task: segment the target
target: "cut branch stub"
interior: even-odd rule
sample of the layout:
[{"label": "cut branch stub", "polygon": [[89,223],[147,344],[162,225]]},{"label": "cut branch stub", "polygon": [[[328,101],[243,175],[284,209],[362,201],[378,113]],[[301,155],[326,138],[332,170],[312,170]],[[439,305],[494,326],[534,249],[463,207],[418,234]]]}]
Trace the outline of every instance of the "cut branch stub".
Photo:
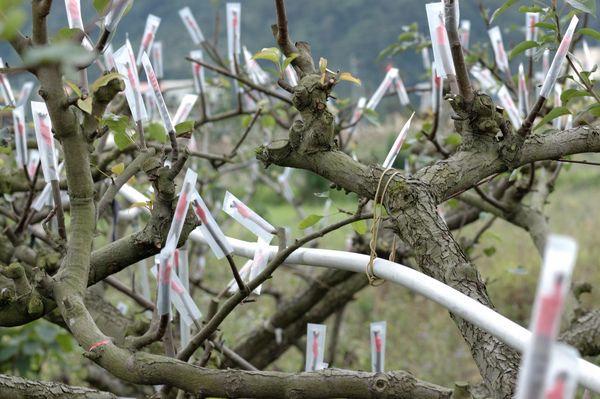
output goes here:
[{"label": "cut branch stub", "polygon": [[327,80],[323,86],[320,74],[310,74],[301,79],[297,86],[294,89],[292,100],[294,105],[301,114],[302,120],[295,121],[290,130],[290,143],[293,149],[301,153],[318,151],[331,149],[334,135],[334,120],[332,115],[327,109],[327,98],[332,87]]},{"label": "cut branch stub", "polygon": [[452,108],[456,113],[458,117],[455,123],[456,130],[463,138],[463,145],[468,146],[472,145],[474,140],[478,140],[482,137],[495,137],[504,121],[503,115],[497,112],[496,106],[490,97],[486,94],[481,92],[476,92],[472,102],[468,102],[460,95],[453,96],[448,99]]}]

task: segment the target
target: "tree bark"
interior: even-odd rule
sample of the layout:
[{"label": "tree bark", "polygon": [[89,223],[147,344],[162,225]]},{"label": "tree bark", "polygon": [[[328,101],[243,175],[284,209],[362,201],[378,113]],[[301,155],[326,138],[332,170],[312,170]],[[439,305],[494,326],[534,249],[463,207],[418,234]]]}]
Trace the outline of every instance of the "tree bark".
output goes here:
[{"label": "tree bark", "polygon": [[115,399],[118,397],[108,392],[103,392],[88,388],[72,386],[60,383],[29,380],[19,377],[0,374],[0,397],[4,399],[79,399],[83,398],[90,399]]}]

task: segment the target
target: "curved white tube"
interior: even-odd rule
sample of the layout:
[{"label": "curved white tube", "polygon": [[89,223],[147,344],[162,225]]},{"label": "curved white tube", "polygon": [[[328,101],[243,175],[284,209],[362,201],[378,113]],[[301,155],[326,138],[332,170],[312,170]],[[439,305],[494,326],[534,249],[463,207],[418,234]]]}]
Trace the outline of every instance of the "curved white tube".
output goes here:
[{"label": "curved white tube", "polygon": [[[454,289],[411,268],[383,259],[377,258],[374,262],[374,273],[379,277],[407,288],[422,295],[452,312],[492,335],[509,346],[522,353],[531,336],[531,332],[496,312]],[[287,259],[286,263],[333,268],[360,273],[364,273],[370,257],[365,255],[341,251],[305,248],[300,248],[292,253]],[[593,364],[583,359],[579,359],[579,383],[586,388],[595,393],[600,393],[600,367]],[[254,254],[256,244],[227,237],[234,249],[236,255],[251,258]],[[193,241],[205,243],[205,238],[196,230],[189,235]],[[276,246],[271,246],[271,259],[278,250]]]},{"label": "curved white tube", "polygon": [[[531,336],[531,332],[496,312],[465,295],[442,283],[415,270],[400,264],[377,258],[374,262],[374,273],[379,277],[407,288],[433,301],[485,331],[511,347],[522,353]],[[369,256],[349,252],[321,249],[301,248],[293,252],[287,259],[286,263],[333,268],[360,273],[364,273],[369,260]],[[583,359],[579,359],[579,383],[584,387],[595,393],[600,395],[600,367],[593,364]],[[234,249],[236,255],[248,258],[253,258],[257,244],[227,237]],[[129,187],[121,192],[129,201],[135,202],[147,201],[146,196]],[[199,229],[195,229],[189,236],[193,241],[208,244]],[[270,259],[278,250],[276,246],[270,246]]]}]

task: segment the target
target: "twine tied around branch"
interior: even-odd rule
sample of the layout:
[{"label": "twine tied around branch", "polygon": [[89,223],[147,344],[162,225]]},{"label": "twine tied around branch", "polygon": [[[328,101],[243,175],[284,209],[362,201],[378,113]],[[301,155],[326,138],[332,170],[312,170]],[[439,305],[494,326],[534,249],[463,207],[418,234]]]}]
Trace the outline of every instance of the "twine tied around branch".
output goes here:
[{"label": "twine tied around branch", "polygon": [[[383,212],[382,208],[383,199],[393,178],[401,173],[393,168],[387,168],[382,174],[379,180],[374,200],[373,223],[371,230],[372,237],[369,245],[371,250],[370,254],[370,258],[366,268],[366,273],[370,286],[377,287],[383,285],[387,280],[378,277],[374,274],[373,267],[374,260],[377,258],[376,250],[379,228]],[[396,241],[396,235],[394,235],[392,246],[392,248],[389,259],[391,261],[395,261]],[[384,178],[388,171],[395,171],[388,180],[380,196],[379,194]],[[378,201],[379,201],[379,214],[377,210]]]}]

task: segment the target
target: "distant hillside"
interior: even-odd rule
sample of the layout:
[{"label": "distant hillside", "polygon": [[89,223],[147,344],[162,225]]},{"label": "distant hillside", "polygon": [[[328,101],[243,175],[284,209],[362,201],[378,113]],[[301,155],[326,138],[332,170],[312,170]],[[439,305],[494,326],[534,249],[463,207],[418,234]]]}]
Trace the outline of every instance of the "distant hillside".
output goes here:
[{"label": "distant hillside", "polygon": [[[370,95],[384,76],[386,65],[390,63],[399,68],[407,86],[416,83],[424,72],[420,55],[410,51],[391,59],[375,60],[380,51],[397,40],[403,26],[418,22],[420,32],[427,32],[425,2],[409,0],[378,0],[374,2],[362,0],[327,1],[319,0],[289,0],[286,4],[292,41],[310,41],[314,58],[318,62],[319,57],[326,57],[330,68],[350,72],[365,82],[361,88],[353,88],[353,94],[358,95],[360,90]],[[215,12],[219,10],[220,20],[218,32],[219,48],[225,53],[226,38],[225,15],[225,1],[204,0],[138,0],[119,26],[113,42],[116,49],[124,43],[126,31],[136,52],[139,46],[147,14],[152,13],[163,19],[157,34],[157,40],[162,40],[165,53],[165,79],[189,78],[191,73],[190,65],[184,58],[194,46],[177,13],[180,8],[189,5],[200,25],[205,37],[212,39],[215,25]],[[241,19],[242,41],[252,53],[275,45],[269,26],[277,21],[273,0],[242,0],[242,14]],[[472,23],[472,43],[487,39],[486,27],[480,16],[477,2],[470,0],[462,0],[461,19],[470,19]],[[55,0],[50,25],[54,31],[67,24],[63,1]],[[521,26],[524,14],[516,14],[516,7],[499,18],[498,23],[507,28],[511,25]],[[510,44],[523,39],[519,30],[505,31],[505,45],[510,48]],[[0,57],[15,63],[16,55],[7,45],[3,44],[0,48]],[[82,0],[82,11],[85,19],[95,13],[89,0]],[[484,0],[484,6],[492,11],[503,4],[505,0]],[[352,84],[345,83],[338,88],[344,96],[349,95]],[[24,28],[24,33],[28,33],[31,28]],[[594,24],[599,22],[591,18]]]}]

